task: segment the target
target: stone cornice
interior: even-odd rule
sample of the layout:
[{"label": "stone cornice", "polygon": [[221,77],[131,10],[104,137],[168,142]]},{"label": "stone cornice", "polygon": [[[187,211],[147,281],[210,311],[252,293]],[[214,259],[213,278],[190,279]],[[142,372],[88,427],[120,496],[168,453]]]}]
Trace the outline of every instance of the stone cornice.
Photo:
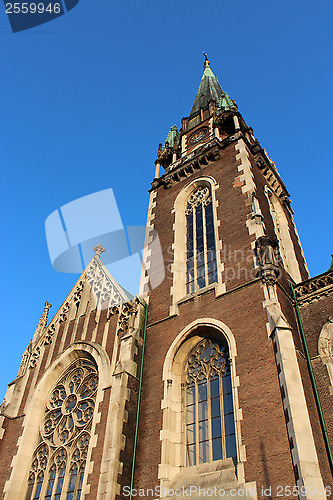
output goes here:
[{"label": "stone cornice", "polygon": [[242,135],[242,134],[238,132],[232,136],[227,138],[222,141],[216,138],[213,139],[199,148],[181,158],[168,167],[165,173],[159,178],[153,180],[150,191],[162,186],[166,189],[191,175],[195,172],[200,170],[212,162],[221,158],[221,152],[229,145],[236,142]]},{"label": "stone cornice", "polygon": [[[289,194],[285,185],[281,179],[275,166],[268,156],[265,150],[260,145],[259,141],[254,139],[251,127],[247,127],[237,131],[236,133],[222,140],[214,137],[207,143],[178,159],[173,163],[167,167],[165,173],[160,178],[156,178],[152,181],[150,192],[162,186],[166,189],[186,178],[195,172],[200,170],[213,161],[215,161],[221,157],[221,151],[233,143],[242,138],[253,156],[257,166],[261,171],[272,189],[291,212],[293,213],[290,203]],[[239,117],[242,116],[238,113]]]},{"label": "stone cornice", "polygon": [[245,131],[245,141],[255,160],[256,164],[261,171],[268,182],[270,186],[277,195],[283,202],[292,211],[290,206],[289,193],[278,172],[274,163],[268,156],[266,150],[262,148],[258,140],[252,140],[253,137],[251,133],[252,131],[251,127],[248,127],[247,130],[249,132],[248,135]]},{"label": "stone cornice", "polygon": [[297,298],[300,303],[310,302],[321,297],[325,295],[329,295],[333,293],[333,270],[331,270],[302,282],[294,286],[295,294]]}]

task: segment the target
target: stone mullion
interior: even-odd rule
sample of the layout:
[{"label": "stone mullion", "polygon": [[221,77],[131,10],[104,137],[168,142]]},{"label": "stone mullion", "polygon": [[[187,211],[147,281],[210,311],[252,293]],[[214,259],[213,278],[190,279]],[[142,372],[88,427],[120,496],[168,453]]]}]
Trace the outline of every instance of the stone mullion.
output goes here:
[{"label": "stone mullion", "polygon": [[206,227],[206,210],[204,204],[202,204],[202,214],[203,228],[203,232],[204,252],[204,256],[205,276],[205,286],[208,286],[208,264],[207,259],[208,261],[207,250],[207,246]]},{"label": "stone mullion", "polygon": [[[59,470],[54,461],[51,465],[50,469],[49,467],[49,472],[47,482],[47,489],[48,487],[50,476],[51,468],[54,464],[56,467],[56,472],[55,476],[53,480],[53,485],[50,498],[52,500],[54,500],[57,482],[59,475]],[[46,491],[47,493],[47,490]]]},{"label": "stone mullion", "polygon": [[222,444],[222,447],[223,459],[227,457],[226,450],[226,440],[225,425],[224,412],[223,391],[223,378],[220,372],[219,375],[219,384],[220,400],[220,404],[221,424]]},{"label": "stone mullion", "polygon": [[[61,479],[60,477],[60,473],[62,464],[61,462],[59,465],[59,467],[57,467],[57,471],[54,485],[54,489],[52,493],[52,500],[54,500],[56,495],[56,493],[58,486],[59,479]],[[66,471],[65,469],[65,473],[66,475]]]},{"label": "stone mullion", "polygon": [[[54,481],[52,493],[51,498],[51,500],[55,499],[58,486],[59,480],[61,480],[60,474],[62,465],[63,465],[63,462],[61,462],[58,467],[57,465],[56,468],[56,475]],[[67,451],[66,449],[65,474],[63,480],[62,490],[61,491],[60,500],[61,500],[66,497],[63,497],[64,490],[64,486],[67,473],[68,473],[67,460],[69,461],[69,456]],[[56,454],[53,456],[56,457]]]},{"label": "stone mullion", "polygon": [[199,415],[198,394],[198,388],[197,379],[195,379],[195,430],[196,450],[195,448],[196,456],[196,465],[200,464],[199,463]]},{"label": "stone mullion", "polygon": [[[78,462],[76,461],[71,465],[73,465],[75,464],[77,468],[77,472],[75,484],[73,495],[73,499],[77,499],[77,492],[79,487],[80,475],[80,467]],[[69,477],[71,477],[70,475]]]},{"label": "stone mullion", "polygon": [[[44,476],[42,485],[39,497],[41,499],[45,498],[45,496],[47,489],[49,474],[47,474],[48,467],[48,465],[44,471]],[[33,499],[34,497],[35,496],[30,497]]]},{"label": "stone mullion", "polygon": [[[35,477],[35,483],[33,491],[33,495],[31,496],[31,500],[34,499],[38,488],[38,479],[40,471],[37,471]],[[40,494],[39,497],[40,498],[41,498]]]},{"label": "stone mullion", "polygon": [[196,212],[195,207],[192,207],[193,219],[193,254],[194,278],[193,282],[194,286],[194,290],[192,291],[196,291],[198,289],[197,282],[197,230],[196,232],[197,226],[196,228],[197,223],[196,216]]},{"label": "stone mullion", "polygon": [[[29,500],[32,500],[35,496],[35,494],[37,489],[38,483],[37,484],[38,478],[38,471],[34,473],[35,476],[33,489],[32,490],[31,495]],[[29,474],[30,476],[30,473]]]},{"label": "stone mullion", "polygon": [[68,459],[68,464],[66,464],[65,474],[62,487],[60,498],[60,500],[66,500],[68,487],[69,486],[70,476],[70,472],[71,464],[69,455],[68,453],[67,461]]},{"label": "stone mullion", "polygon": [[212,433],[212,427],[211,406],[211,399],[210,384],[209,375],[206,380],[207,388],[207,397],[208,417],[208,429],[209,449],[209,461],[213,461],[213,454]]},{"label": "stone mullion", "polygon": [[[33,498],[32,495],[32,494],[34,491],[35,482],[31,490],[29,500]],[[29,490],[29,485],[30,487],[29,481],[28,483],[27,492],[25,498],[27,498],[27,494]],[[30,477],[30,472],[29,475]]]}]

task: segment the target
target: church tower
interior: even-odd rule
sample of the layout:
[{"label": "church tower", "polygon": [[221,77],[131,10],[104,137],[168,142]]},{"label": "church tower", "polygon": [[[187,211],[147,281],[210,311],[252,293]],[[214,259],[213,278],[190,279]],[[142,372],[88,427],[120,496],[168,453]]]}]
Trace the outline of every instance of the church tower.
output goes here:
[{"label": "church tower", "polygon": [[[142,275],[141,292],[149,304],[142,396],[144,403],[140,413],[139,436],[135,470],[135,487],[145,489],[158,484],[164,493],[179,490],[183,487],[224,489],[226,496],[236,489],[239,497],[275,498],[288,496],[288,486],[302,498],[325,498],[324,487],[332,483],[332,476],[314,401],[289,283],[295,286],[310,277],[294,222],[288,192],[273,161],[255,138],[251,127],[247,126],[235,103],[221,87],[205,55],[204,71],[189,117],[183,118],[180,130],[173,126],[158,151],[155,176],[151,186],[146,238],[145,271]],[[164,267],[152,249],[158,236],[163,251]]]},{"label": "church tower", "polygon": [[33,337],[26,350],[16,379],[10,383],[0,413],[0,498],[6,500],[108,500],[143,497],[151,499],[164,498],[296,498],[317,500],[329,497],[332,486],[333,399],[333,269],[310,279],[294,220],[288,192],[274,164],[246,124],[236,104],[221,87],[205,55],[204,72],[189,116],[182,119],[180,130],[175,124],[158,150],[155,175],[151,184],[142,273],[139,296],[132,297],[116,282],[102,263],[104,247],[97,245],[95,255],[53,318],[48,322],[50,305],[47,301]]}]

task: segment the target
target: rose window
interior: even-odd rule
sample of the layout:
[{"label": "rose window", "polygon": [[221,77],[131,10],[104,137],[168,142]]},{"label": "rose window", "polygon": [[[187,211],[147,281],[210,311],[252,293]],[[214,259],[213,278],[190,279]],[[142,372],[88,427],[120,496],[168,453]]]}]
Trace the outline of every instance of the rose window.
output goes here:
[{"label": "rose window", "polygon": [[74,368],[70,369],[60,381],[52,392],[46,407],[44,419],[41,430],[42,437],[53,446],[59,446],[69,444],[80,430],[85,429],[91,420],[93,415],[95,403],[95,397],[98,381],[98,377],[95,369],[91,362],[83,359],[76,363]]},{"label": "rose window", "polygon": [[41,499],[60,500],[65,490],[67,500],[79,500],[81,497],[86,461],[90,439],[90,432],[95,405],[98,382],[98,376],[96,368],[92,361],[79,358],[68,368],[57,383],[48,397],[40,430],[39,442],[32,459],[25,500],[34,500]]}]

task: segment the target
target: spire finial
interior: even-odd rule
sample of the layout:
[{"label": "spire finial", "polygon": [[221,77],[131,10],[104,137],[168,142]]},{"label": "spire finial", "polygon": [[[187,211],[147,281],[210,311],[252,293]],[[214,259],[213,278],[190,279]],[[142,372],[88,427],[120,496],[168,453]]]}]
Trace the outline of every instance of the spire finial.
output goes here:
[{"label": "spire finial", "polygon": [[207,68],[205,67],[209,66],[210,62],[209,62],[207,54],[203,51],[203,54],[205,58],[204,64],[204,68]]},{"label": "spire finial", "polygon": [[96,256],[99,256],[106,251],[101,244],[96,245],[98,246],[93,247],[93,251],[94,250]]}]

